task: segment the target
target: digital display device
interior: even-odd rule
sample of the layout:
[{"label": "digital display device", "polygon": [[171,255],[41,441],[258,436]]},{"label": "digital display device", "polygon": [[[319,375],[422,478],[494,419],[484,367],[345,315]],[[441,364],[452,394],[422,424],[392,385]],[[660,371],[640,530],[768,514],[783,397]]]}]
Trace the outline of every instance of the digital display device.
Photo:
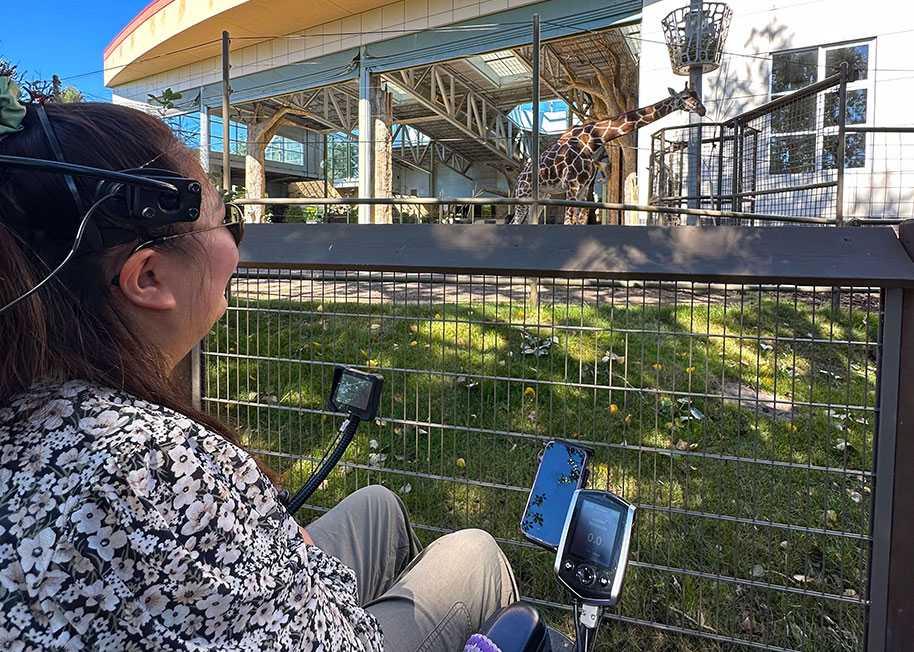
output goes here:
[{"label": "digital display device", "polygon": [[559,543],[568,511],[575,491],[586,482],[586,465],[590,453],[587,449],[561,441],[550,441],[545,446],[521,523],[521,529],[526,538],[550,550],[555,550]]},{"label": "digital display device", "polygon": [[572,550],[583,559],[608,568],[613,564],[613,555],[622,515],[621,509],[586,500],[580,508],[580,512],[572,539]]},{"label": "digital display device", "polygon": [[608,491],[577,490],[572,499],[572,505],[567,514],[557,552],[554,569],[561,583],[586,604],[602,606],[612,606],[617,602],[628,561],[628,554],[634,518],[635,507]]},{"label": "digital display device", "polygon": [[356,376],[348,372],[344,372],[336,389],[335,402],[339,405],[344,405],[353,406],[363,410],[367,408],[369,404],[373,385],[370,380]]},{"label": "digital display device", "polygon": [[356,417],[362,420],[374,419],[377,414],[383,382],[383,376],[337,365],[334,370],[333,383],[328,403],[331,410],[345,413],[352,417]]}]

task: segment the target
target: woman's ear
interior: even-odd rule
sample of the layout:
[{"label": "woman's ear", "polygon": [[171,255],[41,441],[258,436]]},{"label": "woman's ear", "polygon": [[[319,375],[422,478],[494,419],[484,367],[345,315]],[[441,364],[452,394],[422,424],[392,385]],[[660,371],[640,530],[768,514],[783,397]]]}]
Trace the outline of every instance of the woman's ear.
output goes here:
[{"label": "woman's ear", "polygon": [[173,310],[177,305],[177,299],[169,281],[175,276],[167,269],[168,259],[153,249],[143,249],[130,256],[121,269],[118,276],[118,286],[127,301],[139,308],[162,311]]}]

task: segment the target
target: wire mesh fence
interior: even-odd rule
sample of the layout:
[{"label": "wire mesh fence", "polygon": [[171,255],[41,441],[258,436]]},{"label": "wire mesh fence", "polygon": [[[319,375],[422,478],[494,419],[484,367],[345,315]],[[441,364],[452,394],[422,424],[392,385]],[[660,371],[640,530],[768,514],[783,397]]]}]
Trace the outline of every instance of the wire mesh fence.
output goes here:
[{"label": "wire mesh fence", "polygon": [[[866,95],[859,90],[848,90],[841,73],[789,94],[781,95],[767,104],[722,123],[711,123],[665,128],[653,134],[649,164],[650,204],[663,207],[686,206],[689,200],[688,192],[690,135],[697,129],[701,139],[699,205],[709,209],[761,214],[765,219],[708,217],[702,222],[766,225],[779,225],[776,216],[823,218],[831,222],[859,219],[903,220],[914,217],[914,197],[911,190],[914,177],[914,129],[902,127],[872,127],[864,125],[867,120]],[[681,215],[654,215],[647,223],[660,224],[681,223]]]},{"label": "wire mesh fence", "polygon": [[914,128],[884,128],[847,126],[847,143],[854,143],[853,147],[849,146],[844,181],[845,217],[849,219],[864,217],[901,220],[914,218]]},{"label": "wire mesh fence", "polygon": [[[459,527],[481,527],[497,537],[512,561],[525,596],[547,607],[565,602],[550,572],[552,556],[522,540],[519,524],[541,447],[551,437],[578,441],[594,448],[591,487],[611,489],[639,507],[631,562],[620,608],[601,634],[603,649],[692,650],[699,636],[702,649],[859,650],[864,646],[870,554],[879,332],[882,313],[879,289],[843,287],[837,303],[832,288],[466,274],[266,269],[246,266],[231,280],[229,309],[204,343],[204,407],[240,427],[247,444],[264,455],[294,490],[310,474],[339,423],[324,407],[335,363],[381,372],[386,379],[380,419],[363,430],[306,511],[310,520],[360,486],[381,482],[402,496],[425,542]],[[564,610],[550,611],[554,623],[568,625]]]}]

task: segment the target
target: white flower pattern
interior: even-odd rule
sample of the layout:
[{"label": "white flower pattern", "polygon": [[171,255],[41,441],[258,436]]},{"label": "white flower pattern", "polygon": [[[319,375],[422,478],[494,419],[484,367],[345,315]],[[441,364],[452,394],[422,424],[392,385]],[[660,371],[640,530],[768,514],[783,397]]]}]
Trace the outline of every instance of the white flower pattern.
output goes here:
[{"label": "white flower pattern", "polygon": [[381,652],[384,644],[377,620],[358,605],[355,573],[334,558],[302,542],[297,525],[278,501],[276,491],[247,453],[184,416],[119,391],[79,381],[37,384],[0,407],[0,641],[7,652],[29,652],[54,648],[114,650],[300,650]]}]

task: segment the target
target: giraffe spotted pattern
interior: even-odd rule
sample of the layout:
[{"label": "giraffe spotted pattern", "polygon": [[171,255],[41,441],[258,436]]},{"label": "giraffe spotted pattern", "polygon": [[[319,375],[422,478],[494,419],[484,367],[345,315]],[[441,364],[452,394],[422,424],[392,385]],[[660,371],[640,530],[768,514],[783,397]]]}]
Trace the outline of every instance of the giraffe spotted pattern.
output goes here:
[{"label": "giraffe spotted pattern", "polygon": [[[705,109],[695,93],[686,85],[686,89],[678,93],[669,88],[670,96],[654,104],[624,113],[614,118],[576,126],[568,130],[552,145],[541,154],[538,169],[541,195],[564,193],[566,199],[581,201],[587,200],[598,170],[608,175],[609,161],[607,147],[610,142],[678,110],[704,115]],[[532,198],[532,161],[528,160],[518,177],[515,190],[515,198]],[[587,224],[587,209],[568,207],[565,214],[564,224]],[[529,214],[529,206],[517,204],[511,224],[520,224],[526,222]]]}]

